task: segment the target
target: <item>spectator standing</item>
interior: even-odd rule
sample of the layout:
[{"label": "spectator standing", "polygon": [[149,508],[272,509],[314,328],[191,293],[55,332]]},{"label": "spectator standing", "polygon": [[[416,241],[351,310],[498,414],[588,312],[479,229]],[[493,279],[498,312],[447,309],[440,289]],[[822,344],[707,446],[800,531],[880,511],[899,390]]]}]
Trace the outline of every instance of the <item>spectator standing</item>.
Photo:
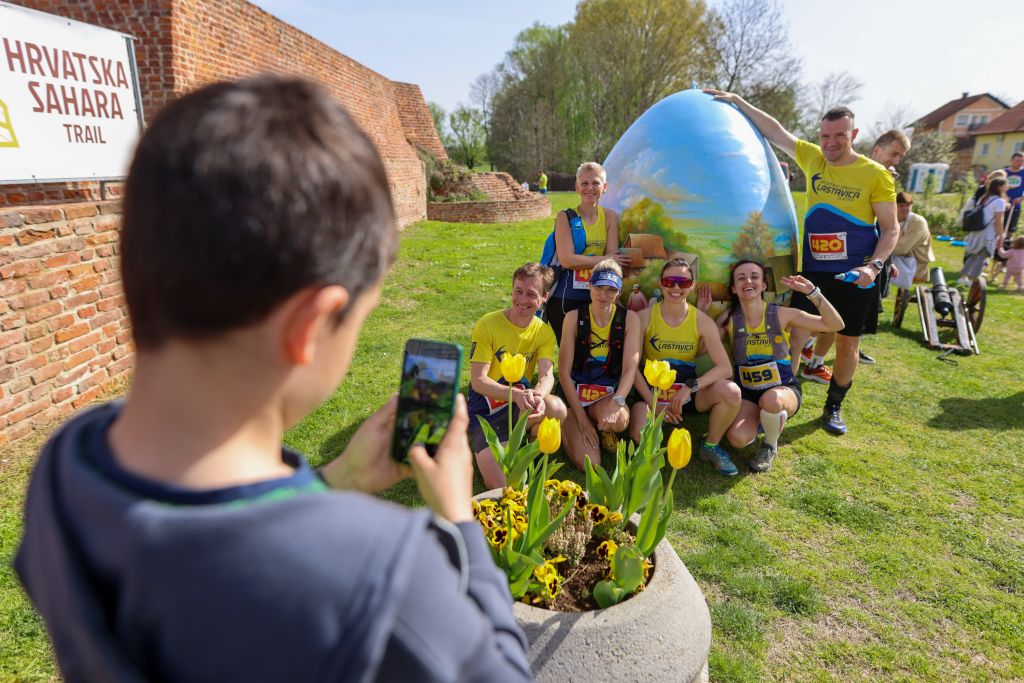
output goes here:
[{"label": "spectator standing", "polygon": [[1007,179],[999,177],[989,181],[987,191],[978,201],[977,206],[983,207],[984,229],[967,233],[966,240],[964,265],[958,280],[958,285],[967,286],[982,273],[987,262],[995,253],[997,246],[1002,243],[1004,229],[1005,209],[1008,204],[1006,196]]},{"label": "spectator standing", "polygon": [[548,176],[541,170],[538,177],[538,189],[541,194],[546,194],[548,191]]}]

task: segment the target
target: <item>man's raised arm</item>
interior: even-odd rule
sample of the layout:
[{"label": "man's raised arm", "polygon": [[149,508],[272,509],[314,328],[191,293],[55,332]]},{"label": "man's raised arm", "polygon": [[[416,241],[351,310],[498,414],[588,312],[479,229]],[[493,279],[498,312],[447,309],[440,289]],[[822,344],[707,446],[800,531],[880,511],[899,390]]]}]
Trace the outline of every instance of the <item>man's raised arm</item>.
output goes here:
[{"label": "man's raised arm", "polygon": [[783,127],[776,119],[755,107],[736,94],[712,89],[706,89],[702,91],[713,96],[715,100],[732,103],[744,113],[758,129],[764,137],[781,150],[795,160],[795,151],[797,138]]}]

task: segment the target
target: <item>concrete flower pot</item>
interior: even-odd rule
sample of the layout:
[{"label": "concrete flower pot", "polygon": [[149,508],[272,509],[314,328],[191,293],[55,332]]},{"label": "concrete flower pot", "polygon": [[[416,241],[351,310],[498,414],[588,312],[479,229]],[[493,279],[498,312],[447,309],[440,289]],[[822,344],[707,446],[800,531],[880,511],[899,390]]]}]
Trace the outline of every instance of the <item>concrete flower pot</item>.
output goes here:
[{"label": "concrete flower pot", "polygon": [[[567,614],[515,602],[514,613],[529,642],[528,659],[537,681],[556,683],[572,681],[679,681],[687,683],[708,681],[707,661],[711,640],[711,622],[707,604],[697,584],[667,540],[662,539],[653,553],[654,570],[646,589],[612,608]],[[477,495],[478,500],[501,497],[501,489],[496,489]],[[640,516],[634,515],[629,522],[635,529]]]}]

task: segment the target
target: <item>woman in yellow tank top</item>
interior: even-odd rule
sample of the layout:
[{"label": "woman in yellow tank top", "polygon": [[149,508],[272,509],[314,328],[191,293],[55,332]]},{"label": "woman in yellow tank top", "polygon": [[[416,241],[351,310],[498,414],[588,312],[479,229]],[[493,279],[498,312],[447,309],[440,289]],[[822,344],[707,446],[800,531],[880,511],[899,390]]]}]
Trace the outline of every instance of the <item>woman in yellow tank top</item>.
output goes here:
[{"label": "woman in yellow tank top", "polygon": [[762,297],[767,288],[762,264],[751,261],[739,261],[731,270],[731,309],[718,320],[726,333],[743,399],[738,415],[726,435],[736,449],[750,445],[756,439],[759,425],[764,430],[764,442],[748,465],[755,472],[767,471],[777,453],[778,441],[786,419],[798,411],[802,398],[800,387],[793,375],[790,364],[789,334],[794,328],[818,333],[841,330],[844,324],[841,316],[810,281],[800,276],[783,277],[780,282],[783,286],[802,293],[818,308],[821,315],[813,315],[801,310],[766,303]]},{"label": "woman in yellow tank top", "polygon": [[[641,356],[641,367],[649,360],[666,360],[676,372],[676,382],[659,400],[658,411],[666,410],[665,424],[680,425],[683,413],[709,413],[708,432],[698,452],[701,458],[712,462],[720,473],[731,476],[739,472],[719,443],[738,412],[741,398],[739,389],[729,378],[733,375],[730,359],[722,344],[717,326],[710,317],[687,302],[694,285],[691,267],[685,259],[678,258],[665,262],[661,274],[662,301],[639,312],[641,328],[645,331]],[[632,406],[629,427],[632,438],[639,443],[641,430],[646,422],[648,409],[653,406],[653,393],[641,372],[637,372],[633,383],[639,398]],[[703,350],[711,356],[715,366],[698,378],[694,361]]]},{"label": "woman in yellow tank top", "polygon": [[621,267],[628,265],[630,257],[618,253],[618,215],[612,210],[599,206],[599,200],[608,187],[605,169],[597,162],[587,162],[580,165],[576,174],[576,191],[579,196],[579,204],[575,210],[581,219],[586,235],[586,246],[582,253],[576,255],[568,216],[564,211],[557,214],[555,221],[555,242],[558,261],[561,267],[559,275],[545,308],[545,318],[551,324],[560,345],[563,321],[570,311],[579,309],[591,303],[589,280],[592,270],[597,263],[607,258],[615,259]]}]

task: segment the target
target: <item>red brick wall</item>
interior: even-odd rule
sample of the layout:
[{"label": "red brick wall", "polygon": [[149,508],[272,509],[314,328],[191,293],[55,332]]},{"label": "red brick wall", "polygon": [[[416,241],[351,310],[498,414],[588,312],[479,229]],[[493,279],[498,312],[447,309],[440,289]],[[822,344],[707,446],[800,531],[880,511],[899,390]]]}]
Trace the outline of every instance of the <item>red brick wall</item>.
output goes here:
[{"label": "red brick wall", "polygon": [[0,208],[0,405],[0,445],[20,437],[91,402],[130,371],[132,361],[129,332],[117,265],[118,233],[121,222],[119,201],[104,200],[17,208]]},{"label": "red brick wall", "polygon": [[493,223],[506,223],[524,220],[551,217],[551,206],[547,198],[539,195],[529,200],[501,200],[466,202],[437,202],[428,204],[428,219],[450,222]]},{"label": "red brick wall", "polygon": [[[132,355],[116,257],[120,212],[116,200],[121,194],[121,183],[80,182],[0,186],[0,445],[85,405],[130,373]],[[400,226],[426,217],[426,179],[414,145],[445,155],[418,86],[394,83],[243,0],[14,0],[17,4],[134,35],[145,119],[175,97],[210,81],[266,71],[297,74],[319,80],[332,91],[372,139],[384,159]]]},{"label": "red brick wall", "polygon": [[[440,156],[445,156],[418,86],[395,83],[244,0],[84,0],[72,3],[65,0],[14,0],[18,4],[134,35],[144,111],[148,121],[162,105],[179,95],[211,81],[267,71],[301,75],[319,80],[333,92],[375,143],[385,162],[400,226],[404,226],[426,216],[426,181],[414,145],[423,146]],[[17,189],[18,194],[54,192],[53,185],[36,185]],[[7,192],[6,186],[0,186],[0,195]]]}]

